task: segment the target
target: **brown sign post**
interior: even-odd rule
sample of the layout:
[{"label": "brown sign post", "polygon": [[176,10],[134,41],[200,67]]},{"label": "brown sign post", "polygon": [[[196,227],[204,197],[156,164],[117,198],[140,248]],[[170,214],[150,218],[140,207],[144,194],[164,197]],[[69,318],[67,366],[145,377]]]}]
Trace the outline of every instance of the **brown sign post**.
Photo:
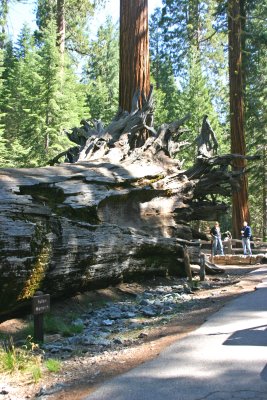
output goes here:
[{"label": "brown sign post", "polygon": [[44,313],[50,311],[50,295],[48,294],[43,294],[43,292],[39,291],[37,291],[33,297],[32,306],[34,318],[34,341],[37,342],[43,342],[44,340],[43,316]]}]

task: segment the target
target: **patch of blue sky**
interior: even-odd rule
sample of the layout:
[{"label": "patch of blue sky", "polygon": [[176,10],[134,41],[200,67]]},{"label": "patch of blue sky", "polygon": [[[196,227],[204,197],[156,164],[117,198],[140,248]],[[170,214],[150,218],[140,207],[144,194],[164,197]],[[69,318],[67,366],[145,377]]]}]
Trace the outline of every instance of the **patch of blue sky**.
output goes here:
[{"label": "patch of blue sky", "polygon": [[[24,24],[27,23],[31,30],[36,29],[35,16],[36,1],[28,1],[26,2],[14,2],[10,3],[9,9],[8,22],[8,32],[10,37],[15,41],[19,34]],[[94,18],[93,23],[92,30],[97,30],[99,26],[105,22],[106,18],[110,15],[113,21],[115,22],[119,20],[119,10],[120,0],[107,0],[106,7],[98,13],[97,18]],[[148,0],[149,14],[153,13],[154,9],[162,6],[162,0]]]},{"label": "patch of blue sky", "polygon": [[8,33],[11,39],[16,40],[24,24],[27,24],[30,28],[32,30],[36,29],[35,16],[35,1],[27,1],[27,3],[21,2],[9,2],[8,25]]}]

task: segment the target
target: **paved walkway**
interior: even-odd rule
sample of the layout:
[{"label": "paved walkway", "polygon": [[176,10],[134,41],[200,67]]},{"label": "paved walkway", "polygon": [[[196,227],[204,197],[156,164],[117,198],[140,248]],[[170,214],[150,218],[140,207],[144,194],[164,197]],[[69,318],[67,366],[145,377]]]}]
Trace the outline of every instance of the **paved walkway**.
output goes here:
[{"label": "paved walkway", "polygon": [[93,393],[85,398],[88,400],[227,400],[267,400],[267,270],[266,266],[251,273],[254,277],[262,280],[255,291],[242,295],[230,302],[219,311],[211,316],[206,323],[183,339],[176,342],[162,352],[159,357],[109,381],[102,385]]}]

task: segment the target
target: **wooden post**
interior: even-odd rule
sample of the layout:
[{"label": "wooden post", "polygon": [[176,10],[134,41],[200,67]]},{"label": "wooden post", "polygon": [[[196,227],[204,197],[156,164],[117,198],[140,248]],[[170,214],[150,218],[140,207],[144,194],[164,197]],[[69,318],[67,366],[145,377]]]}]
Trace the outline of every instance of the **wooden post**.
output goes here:
[{"label": "wooden post", "polygon": [[43,343],[44,339],[43,319],[43,314],[36,314],[38,315],[34,315],[34,337],[33,335],[34,342],[39,343],[39,342]]},{"label": "wooden post", "polygon": [[224,242],[225,250],[226,250],[226,254],[230,254],[228,255],[232,254],[232,240],[230,237],[228,240]]},{"label": "wooden post", "polygon": [[190,260],[188,250],[186,244],[184,247],[184,258],[185,270],[189,281],[192,282],[192,273],[190,264]]},{"label": "wooden post", "polygon": [[206,265],[205,255],[206,254],[202,253],[200,255],[200,271],[199,275],[200,277],[200,281],[204,281],[205,279],[205,263]]}]

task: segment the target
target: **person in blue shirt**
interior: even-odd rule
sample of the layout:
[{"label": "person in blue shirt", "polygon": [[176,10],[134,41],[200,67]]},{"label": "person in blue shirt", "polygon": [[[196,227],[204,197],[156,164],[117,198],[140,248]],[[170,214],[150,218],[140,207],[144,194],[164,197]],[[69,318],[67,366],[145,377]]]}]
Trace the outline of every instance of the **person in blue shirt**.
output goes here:
[{"label": "person in blue shirt", "polygon": [[210,233],[212,237],[212,256],[214,256],[218,254],[223,255],[224,255],[220,229],[219,222],[216,222],[214,226],[211,228]]},{"label": "person in blue shirt", "polygon": [[250,243],[251,233],[251,228],[248,224],[247,221],[243,221],[243,226],[241,230],[242,241],[243,251],[244,255],[252,255],[252,254]]}]

